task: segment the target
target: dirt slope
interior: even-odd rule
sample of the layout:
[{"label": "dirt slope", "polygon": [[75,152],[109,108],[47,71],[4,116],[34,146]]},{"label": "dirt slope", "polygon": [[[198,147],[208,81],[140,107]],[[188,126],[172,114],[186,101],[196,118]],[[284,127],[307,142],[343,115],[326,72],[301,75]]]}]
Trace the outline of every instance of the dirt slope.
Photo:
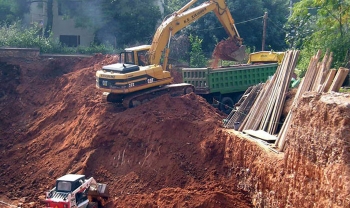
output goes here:
[{"label": "dirt slope", "polygon": [[52,188],[56,178],[67,173],[79,173],[95,177],[97,181],[108,183],[112,198],[107,207],[321,207],[350,207],[349,135],[350,129],[350,96],[346,94],[306,94],[300,102],[288,134],[286,153],[277,154],[262,147],[255,142],[234,131],[221,129],[221,120],[225,117],[209,105],[200,97],[193,94],[175,98],[164,96],[138,107],[126,110],[101,102],[101,93],[95,89],[95,71],[102,65],[115,62],[117,57],[97,55],[91,58],[82,58],[56,57],[33,60],[19,59],[0,59],[0,201],[16,204],[23,201],[25,207],[39,207],[46,191]]},{"label": "dirt slope", "polygon": [[350,130],[350,94],[332,93],[328,94],[306,93],[295,110],[294,118],[287,134],[287,147],[285,153],[276,154],[260,147],[249,140],[243,140],[234,132],[227,136],[225,147],[225,163],[229,171],[236,175],[235,184],[252,195],[254,207],[350,207],[350,140],[349,136]]},{"label": "dirt slope", "polygon": [[67,173],[79,173],[95,177],[98,181],[108,183],[113,200],[108,206],[129,207],[135,206],[142,207],[171,207],[175,206],[188,207],[215,207],[219,204],[225,207],[251,207],[249,197],[237,191],[235,187],[227,185],[223,176],[223,142],[218,136],[222,115],[209,105],[200,97],[193,94],[175,98],[164,96],[136,108],[124,110],[109,104],[101,103],[101,93],[95,89],[94,73],[101,65],[116,62],[116,57],[97,56],[78,60],[71,58],[45,58],[38,60],[2,60],[1,88],[3,92],[0,106],[1,148],[0,167],[0,194],[14,201],[19,200],[25,203],[36,202],[36,207],[43,197],[44,193],[52,187],[56,178]]}]

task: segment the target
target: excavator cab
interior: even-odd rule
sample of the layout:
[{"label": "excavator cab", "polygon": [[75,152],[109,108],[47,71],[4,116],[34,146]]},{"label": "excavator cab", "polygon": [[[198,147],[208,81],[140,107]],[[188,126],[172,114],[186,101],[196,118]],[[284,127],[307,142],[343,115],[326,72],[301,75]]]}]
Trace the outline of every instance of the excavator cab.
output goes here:
[{"label": "excavator cab", "polygon": [[149,50],[151,46],[149,45],[142,45],[140,46],[139,46],[127,48],[122,52],[120,54],[120,63],[137,65],[138,66],[144,66],[149,65],[148,59],[147,58]]}]

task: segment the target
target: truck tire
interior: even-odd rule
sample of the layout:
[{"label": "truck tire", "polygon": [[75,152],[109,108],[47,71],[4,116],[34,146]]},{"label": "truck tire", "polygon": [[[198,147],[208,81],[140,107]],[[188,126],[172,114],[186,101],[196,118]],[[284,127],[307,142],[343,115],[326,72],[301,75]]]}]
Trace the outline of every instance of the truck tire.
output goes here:
[{"label": "truck tire", "polygon": [[227,114],[231,114],[230,113],[233,109],[234,102],[233,101],[230,97],[223,97],[220,104],[220,110],[223,112]]},{"label": "truck tire", "polygon": [[184,91],[185,96],[186,94],[190,94],[190,93],[194,92],[194,90],[193,86],[189,86],[185,88]]}]

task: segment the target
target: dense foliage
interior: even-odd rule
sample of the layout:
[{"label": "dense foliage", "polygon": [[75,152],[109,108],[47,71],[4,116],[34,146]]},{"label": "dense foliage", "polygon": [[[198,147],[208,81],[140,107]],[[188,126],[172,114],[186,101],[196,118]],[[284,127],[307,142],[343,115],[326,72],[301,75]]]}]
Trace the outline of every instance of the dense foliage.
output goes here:
[{"label": "dense foliage", "polygon": [[28,12],[29,10],[29,5],[24,2],[26,1],[20,0],[0,0],[0,15],[1,25],[11,24],[17,21],[18,20],[23,18],[24,14]]},{"label": "dense foliage", "polygon": [[77,53],[81,54],[104,53],[114,53],[115,51],[112,46],[104,45],[99,45],[93,44],[88,47],[84,47],[80,46],[76,48],[62,46],[58,41],[53,39],[52,36],[47,37],[41,36],[41,28],[37,26],[26,28],[22,27],[21,22],[14,22],[13,24],[0,27],[0,47],[8,47],[31,48],[39,48],[42,53],[55,53],[68,54]]},{"label": "dense foliage", "polygon": [[[114,51],[110,44],[117,48],[142,44],[150,44],[157,27],[165,17],[171,14],[187,4],[190,0],[167,0],[161,1],[151,0],[16,0],[0,0],[0,46],[23,47],[39,47],[43,52],[58,53],[77,53],[110,52]],[[290,0],[226,0],[238,31],[247,47],[252,52],[261,50],[263,27],[263,16],[266,11],[268,15],[266,31],[265,50],[283,51],[289,47],[301,49],[301,59],[298,65],[299,75],[303,75],[307,68],[311,56],[320,48],[323,52],[328,49],[334,53],[333,67],[345,66],[349,67],[350,34],[348,30],[350,25],[350,0],[294,0],[293,12],[290,17]],[[196,60],[203,64],[203,57],[209,58],[216,44],[228,36],[214,13],[210,13],[178,32],[171,42],[170,60],[179,60],[195,65]],[[54,6],[57,3],[64,14],[63,18],[75,18],[76,27],[93,28],[95,32],[95,40],[90,47],[67,48],[61,45],[57,40],[53,40],[51,30],[53,22]],[[42,8],[45,3],[47,21],[46,27],[42,29],[38,27],[26,28],[17,21],[24,18],[33,2],[37,2]],[[163,2],[164,14],[160,11],[159,2]],[[197,6],[207,0],[199,0],[193,6]],[[196,58],[195,53],[200,53]]]},{"label": "dense foliage", "polygon": [[[92,28],[96,31],[95,38],[95,43],[112,43],[119,48],[132,45],[141,44],[149,44],[157,27],[160,23],[163,17],[176,11],[190,1],[188,0],[164,0],[164,15],[161,14],[156,0],[81,0],[78,8],[73,6],[76,4],[70,0],[45,0],[47,6],[47,15],[48,21],[45,30],[46,37],[50,36],[50,31],[52,27],[53,3],[59,3],[61,10],[66,12],[64,18],[75,18],[77,27],[87,27]],[[287,0],[255,0],[247,2],[242,0],[228,0],[227,2],[230,10],[237,24],[238,31],[243,38],[246,45],[257,50],[261,48],[262,28],[262,17],[265,11],[269,12],[269,20],[267,30],[267,37],[266,41],[267,49],[281,50],[285,48],[284,39],[284,33],[281,29],[288,9],[286,4]],[[215,15],[211,13],[191,25],[186,29],[180,32],[188,37],[191,33],[204,41],[202,45],[206,56],[210,55],[217,42],[228,37]],[[11,22],[17,18],[21,19],[28,9],[32,2],[39,2],[44,0],[0,0],[0,11],[7,11],[0,14],[8,16],[1,19]],[[198,0],[197,5],[204,2],[204,0]]]},{"label": "dense foliage", "polygon": [[[151,40],[157,24],[161,19],[161,13],[159,8],[155,1],[156,0],[117,0],[119,1],[111,0],[82,0],[81,6],[78,12],[72,12],[67,15],[75,18],[77,27],[92,27],[96,31],[95,36],[95,43],[113,43],[122,48],[121,47],[139,44],[148,44]],[[69,0],[60,0],[61,4],[69,7]]]},{"label": "dense foliage", "polygon": [[[263,16],[265,12],[268,12],[268,16],[266,32],[266,45],[265,50],[273,50],[278,51],[287,49],[287,45],[284,40],[286,32],[283,30],[283,26],[286,21],[289,14],[288,1],[286,0],[254,0],[250,1],[238,0],[228,0],[227,3],[231,13],[235,21],[237,29],[240,35],[244,40],[244,44],[248,46],[253,51],[261,51],[263,27]],[[206,55],[210,56],[215,46],[219,41],[227,38],[228,36],[220,23],[214,13],[210,13],[205,16],[181,31],[181,33],[192,34],[203,39],[203,50]],[[165,3],[172,6],[167,8],[169,13],[174,12],[175,11],[188,2],[187,0],[167,0]],[[205,1],[199,1],[194,5],[198,5]],[[169,8],[175,8],[172,12]]]},{"label": "dense foliage", "polygon": [[307,68],[311,56],[315,54],[320,49],[324,52],[328,49],[334,53],[333,60],[333,67],[347,66],[349,61],[350,37],[349,29],[350,23],[349,14],[350,16],[350,1],[348,0],[343,1],[333,0],[302,0],[294,5],[293,14],[286,26],[291,32],[287,35],[287,40],[293,47],[301,49],[301,59],[298,66],[300,70],[300,75],[304,74]]}]

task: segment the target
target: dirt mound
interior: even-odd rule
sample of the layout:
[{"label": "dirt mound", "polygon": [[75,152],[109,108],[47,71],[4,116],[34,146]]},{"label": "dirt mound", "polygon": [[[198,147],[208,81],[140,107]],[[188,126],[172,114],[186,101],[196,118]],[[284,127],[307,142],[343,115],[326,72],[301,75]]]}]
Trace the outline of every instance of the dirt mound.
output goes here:
[{"label": "dirt mound", "polygon": [[236,204],[240,207],[249,207],[249,200],[246,195],[235,191],[237,189],[225,185],[223,162],[224,141],[220,138],[221,132],[220,127],[222,116],[217,110],[206,103],[204,99],[194,94],[178,97],[163,96],[136,108],[124,110],[112,104],[101,103],[101,93],[95,89],[95,71],[103,65],[116,62],[117,57],[97,55],[90,58],[63,58],[54,57],[35,60],[0,60],[5,67],[1,69],[1,89],[3,89],[0,106],[0,127],[1,131],[0,148],[0,195],[16,201],[20,200],[25,203],[34,202],[38,203],[44,196],[45,192],[53,187],[55,179],[67,173],[78,173],[93,177],[108,184],[112,197],[111,206],[128,207],[137,206],[135,198],[140,206],[155,206],[169,207],[180,205],[186,207],[216,207],[217,203],[230,206]]},{"label": "dirt mound", "polygon": [[55,179],[67,173],[77,173],[92,176],[99,182],[107,183],[111,194],[111,201],[107,207],[308,207],[349,207],[349,123],[349,96],[338,94],[306,94],[297,108],[288,136],[286,153],[275,154],[250,139],[243,139],[240,133],[221,128],[222,114],[205,102],[203,98],[193,94],[180,97],[163,96],[135,108],[126,110],[114,105],[101,102],[101,92],[97,91],[95,85],[95,71],[105,64],[115,63],[118,57],[97,55],[90,58],[51,57],[35,60],[15,59],[0,61],[0,199],[13,204],[23,202],[25,207],[38,207],[46,192],[54,186]]}]

